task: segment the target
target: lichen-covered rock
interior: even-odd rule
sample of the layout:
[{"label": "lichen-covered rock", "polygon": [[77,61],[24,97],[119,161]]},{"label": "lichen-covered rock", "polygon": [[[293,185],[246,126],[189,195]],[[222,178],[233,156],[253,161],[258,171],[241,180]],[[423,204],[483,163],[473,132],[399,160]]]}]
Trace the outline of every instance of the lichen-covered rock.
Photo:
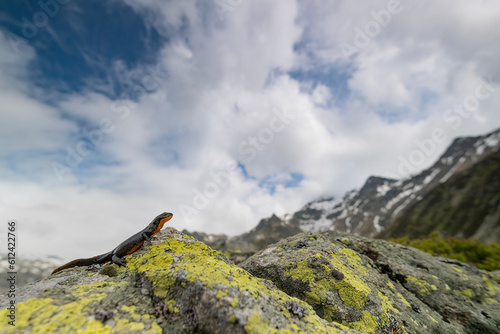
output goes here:
[{"label": "lichen-covered rock", "polygon": [[382,240],[374,240],[328,232],[323,234],[304,233],[288,238],[257,253],[241,264],[242,268],[257,276],[271,280],[284,292],[307,302],[322,318],[335,323],[341,323],[353,329],[366,332],[399,333],[403,332],[416,333],[500,333],[500,277],[457,261],[436,257],[418,250]]},{"label": "lichen-covered rock", "polygon": [[[19,289],[17,297],[15,327],[1,321],[0,333],[211,333],[296,333],[300,332],[329,333],[342,333],[350,330],[340,324],[326,321],[317,315],[311,306],[303,301],[286,294],[269,281],[254,277],[246,271],[232,264],[220,253],[197,241],[169,228],[159,233],[151,242],[145,243],[141,250],[128,257],[126,268],[120,268],[113,264],[104,265],[97,273],[84,267],[71,268]],[[6,319],[9,313],[7,297],[0,299],[0,319]]]}]

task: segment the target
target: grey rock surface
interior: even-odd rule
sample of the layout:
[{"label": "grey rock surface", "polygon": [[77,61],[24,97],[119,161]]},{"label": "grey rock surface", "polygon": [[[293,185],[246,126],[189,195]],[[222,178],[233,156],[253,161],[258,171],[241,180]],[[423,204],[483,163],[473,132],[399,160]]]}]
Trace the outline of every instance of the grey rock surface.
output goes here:
[{"label": "grey rock surface", "polygon": [[500,276],[496,273],[486,272],[458,261],[436,257],[416,249],[389,242],[329,232],[319,234],[304,233],[288,238],[257,253],[241,264],[242,268],[259,277],[271,280],[287,294],[305,301],[312,306],[318,315],[325,319],[343,324],[359,331],[393,333],[403,330],[412,333],[500,333]]}]

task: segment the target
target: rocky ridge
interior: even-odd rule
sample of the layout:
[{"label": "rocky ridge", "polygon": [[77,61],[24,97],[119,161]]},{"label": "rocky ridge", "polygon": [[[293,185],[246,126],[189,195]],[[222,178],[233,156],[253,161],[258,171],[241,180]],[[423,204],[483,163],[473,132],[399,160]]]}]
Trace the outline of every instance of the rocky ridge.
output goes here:
[{"label": "rocky ridge", "polygon": [[[389,226],[393,228],[396,220],[403,225],[407,223],[402,219],[406,212],[420,203],[425,202],[426,197],[437,187],[446,188],[458,175],[462,175],[488,157],[500,153],[500,129],[483,136],[456,138],[433,166],[412,177],[402,180],[397,180],[374,176],[370,177],[360,189],[348,192],[342,199],[328,198],[322,198],[308,203],[299,211],[281,218],[274,215],[260,221],[257,227],[246,233],[232,238],[222,235],[217,236],[219,241],[225,240],[220,244],[212,243],[212,235],[199,235],[204,242],[218,249],[244,252],[257,251],[263,247],[264,241],[277,242],[282,238],[292,235],[300,231],[312,232],[335,231],[370,237],[382,236],[385,229]],[[481,240],[500,242],[500,233],[494,234],[495,240],[490,233],[471,234],[455,230],[456,234],[446,234],[464,237],[475,237]],[[490,214],[482,212],[474,216],[474,225],[480,230],[487,230],[486,226],[492,226]]]}]

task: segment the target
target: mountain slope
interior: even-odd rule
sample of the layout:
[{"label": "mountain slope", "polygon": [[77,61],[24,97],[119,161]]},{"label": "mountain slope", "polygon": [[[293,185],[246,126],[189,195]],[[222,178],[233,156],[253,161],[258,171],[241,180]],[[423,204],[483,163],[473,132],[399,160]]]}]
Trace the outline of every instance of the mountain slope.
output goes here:
[{"label": "mountain slope", "polygon": [[467,170],[484,158],[499,150],[500,146],[500,129],[486,135],[477,137],[457,138],[433,166],[410,178],[403,180],[396,180],[373,176],[368,179],[361,189],[348,192],[341,201],[332,198],[323,199],[309,203],[291,217],[288,222],[306,231],[316,231],[333,230],[372,237],[383,231],[393,219],[402,215],[407,210],[426,197],[429,192],[436,187],[446,182],[453,176]]},{"label": "mountain slope", "polygon": [[479,239],[485,242],[500,242],[500,152],[495,152],[484,158],[468,169],[457,173],[446,182],[435,187],[420,201],[407,208],[404,213],[395,219],[378,237],[388,238],[409,236],[414,237],[425,236],[435,231],[439,232],[442,236],[453,236],[461,238],[469,237]]},{"label": "mountain slope", "polygon": [[[500,129],[482,136],[456,138],[434,165],[418,174],[403,180],[397,180],[374,176],[369,177],[363,186],[358,190],[349,191],[342,199],[324,198],[308,203],[301,209],[293,214],[280,218],[274,215],[266,219],[262,219],[256,228],[239,236],[224,239],[223,247],[219,247],[210,241],[221,240],[221,236],[205,235],[201,240],[218,249],[233,251],[253,252],[290,235],[303,231],[321,232],[326,231],[335,231],[370,237],[393,236],[407,235],[411,237],[425,234],[436,229],[461,237],[474,237],[486,242],[500,239],[500,232],[497,228],[498,224],[498,175],[500,170],[495,162],[500,151]],[[447,214],[441,213],[441,208],[447,208]],[[386,228],[390,228],[391,233],[383,234]],[[463,195],[455,195],[460,190]]]}]

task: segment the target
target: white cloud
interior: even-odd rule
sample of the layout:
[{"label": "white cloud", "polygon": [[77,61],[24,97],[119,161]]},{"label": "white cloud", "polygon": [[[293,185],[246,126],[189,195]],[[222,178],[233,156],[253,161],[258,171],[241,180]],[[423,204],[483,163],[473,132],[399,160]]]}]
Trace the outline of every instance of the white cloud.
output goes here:
[{"label": "white cloud", "polygon": [[[1,112],[1,155],[15,157],[13,162],[0,164],[1,216],[17,219],[22,228],[24,253],[55,254],[64,249],[67,257],[90,255],[104,251],[145,226],[155,215],[167,209],[174,212],[172,223],[176,228],[234,234],[250,230],[262,217],[293,212],[310,200],[323,195],[341,196],[347,190],[360,186],[370,174],[397,175],[399,160],[417,148],[415,141],[428,139],[435,128],[443,128],[447,136],[419,168],[431,163],[455,136],[483,133],[499,126],[500,87],[455,129],[443,117],[446,110],[473,94],[483,75],[491,74],[499,82],[497,63],[500,7],[494,1],[474,2],[456,1],[411,3],[401,0],[403,10],[353,57],[345,58],[339,46],[342,42],[353,43],[356,26],[361,28],[374,19],[371,12],[387,9],[388,1],[365,2],[279,1],[246,1],[219,16],[216,3],[186,1],[168,2],[149,0],[129,3],[151,26],[159,29],[168,40],[158,56],[158,67],[168,72],[168,77],[158,77],[153,88],[137,98],[138,86],[152,70],[144,66],[127,68],[117,61],[109,71],[110,82],[119,81],[131,87],[117,102],[103,95],[113,88],[103,80],[89,81],[85,92],[66,95],[52,91],[52,105],[46,104],[27,78],[29,62],[37,59],[29,48],[19,57],[0,51],[0,103],[7,108]],[[50,166],[52,161],[65,163],[67,145],[74,148],[86,137],[85,132],[99,130],[104,118],[114,127],[102,135],[89,154],[60,182]],[[290,76],[288,71],[335,68],[350,74],[347,79],[332,78],[329,82],[301,82]],[[233,168],[227,185],[223,176],[216,190],[217,176],[228,172],[227,163],[244,163],[247,177],[240,168]],[[335,100],[335,79],[350,90],[341,102]],[[293,171],[305,178],[294,188],[284,187]],[[274,193],[259,185],[263,180],[274,181]],[[194,215],[184,215],[180,205],[193,207]],[[44,233],[54,241],[48,244],[39,239]],[[4,37],[0,42],[0,50],[5,50],[8,42]],[[198,198],[201,191],[207,201]],[[205,203],[196,208],[197,200]]]}]

